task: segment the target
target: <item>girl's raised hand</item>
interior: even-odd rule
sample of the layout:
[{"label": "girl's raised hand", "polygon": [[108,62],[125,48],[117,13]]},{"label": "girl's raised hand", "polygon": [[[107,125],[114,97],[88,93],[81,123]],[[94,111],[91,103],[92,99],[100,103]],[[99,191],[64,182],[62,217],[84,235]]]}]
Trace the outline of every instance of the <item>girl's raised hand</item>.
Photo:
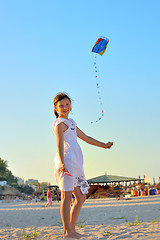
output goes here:
[{"label": "girl's raised hand", "polygon": [[108,142],[105,144],[105,148],[108,149],[109,149],[113,146],[113,142]]}]

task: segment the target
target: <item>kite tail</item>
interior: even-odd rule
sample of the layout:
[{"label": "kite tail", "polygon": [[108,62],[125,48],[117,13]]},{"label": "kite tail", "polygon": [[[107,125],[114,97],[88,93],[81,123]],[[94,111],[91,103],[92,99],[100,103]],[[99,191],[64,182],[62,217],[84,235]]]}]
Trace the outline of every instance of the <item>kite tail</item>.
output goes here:
[{"label": "kite tail", "polygon": [[[101,111],[101,115],[99,117],[95,122],[96,122],[100,121],[104,115],[103,105],[101,96],[99,83],[98,72],[97,66],[96,55],[95,58],[94,64],[95,70],[95,74],[96,82],[98,97]],[[93,124],[94,122],[92,121],[91,123]]]}]

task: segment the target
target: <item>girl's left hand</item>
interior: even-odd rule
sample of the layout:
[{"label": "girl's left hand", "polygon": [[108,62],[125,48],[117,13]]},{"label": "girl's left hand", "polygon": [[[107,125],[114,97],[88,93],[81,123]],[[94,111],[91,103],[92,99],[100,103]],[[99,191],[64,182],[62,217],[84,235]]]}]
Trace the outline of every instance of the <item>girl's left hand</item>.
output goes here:
[{"label": "girl's left hand", "polygon": [[113,146],[113,142],[107,142],[105,145],[105,149],[109,149]]},{"label": "girl's left hand", "polygon": [[63,172],[68,171],[65,167],[64,163],[62,164],[61,165],[60,171]]},{"label": "girl's left hand", "polygon": [[60,171],[66,175],[69,176],[71,176],[70,172],[64,167],[61,167]]}]

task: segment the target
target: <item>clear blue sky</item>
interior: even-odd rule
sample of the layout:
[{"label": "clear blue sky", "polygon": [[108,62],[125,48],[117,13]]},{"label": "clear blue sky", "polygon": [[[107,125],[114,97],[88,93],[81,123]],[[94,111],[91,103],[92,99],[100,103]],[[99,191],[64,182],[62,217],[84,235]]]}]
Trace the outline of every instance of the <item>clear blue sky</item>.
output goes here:
[{"label": "clear blue sky", "polygon": [[[106,172],[111,175],[115,175],[135,177],[146,175],[146,177],[156,177],[157,182],[160,175],[160,149],[159,145],[160,127],[160,37],[160,16],[159,12],[160,6],[160,0],[151,1],[147,0],[123,1],[116,0],[112,1],[103,0],[99,2],[94,0],[70,1],[12,0],[4,1],[0,0],[0,114],[0,157],[8,162],[9,167],[14,175],[27,179],[32,178],[54,183],[54,157],[56,153],[56,140],[51,128],[54,119],[53,110],[53,98],[58,91],[67,91],[73,100],[73,108],[71,116],[85,133],[102,141],[114,141],[114,147],[109,151],[91,146],[79,141],[83,151],[86,178],[96,177]],[[90,51],[99,36],[107,36],[110,40],[106,53],[102,56],[97,56],[101,94],[105,114],[103,119],[94,125],[89,122],[96,120],[100,113],[94,69],[94,54]]]}]

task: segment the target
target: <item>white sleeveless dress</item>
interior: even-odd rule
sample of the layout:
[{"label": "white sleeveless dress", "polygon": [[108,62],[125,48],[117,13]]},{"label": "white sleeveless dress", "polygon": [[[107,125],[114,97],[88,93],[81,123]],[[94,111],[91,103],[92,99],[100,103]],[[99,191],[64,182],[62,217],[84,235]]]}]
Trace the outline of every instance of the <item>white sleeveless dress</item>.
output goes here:
[{"label": "white sleeveless dress", "polygon": [[83,168],[83,155],[80,147],[77,141],[76,124],[74,120],[70,118],[68,119],[61,118],[57,118],[53,123],[52,129],[55,134],[55,132],[56,126],[62,122],[67,125],[68,129],[64,132],[64,162],[66,169],[70,172],[71,176],[66,175],[60,171],[61,166],[59,161],[58,154],[56,154],[55,161],[55,178],[60,190],[65,191],[73,191],[75,187],[80,186],[80,187],[82,194],[86,194],[88,193],[89,185],[85,178],[85,176]]}]

